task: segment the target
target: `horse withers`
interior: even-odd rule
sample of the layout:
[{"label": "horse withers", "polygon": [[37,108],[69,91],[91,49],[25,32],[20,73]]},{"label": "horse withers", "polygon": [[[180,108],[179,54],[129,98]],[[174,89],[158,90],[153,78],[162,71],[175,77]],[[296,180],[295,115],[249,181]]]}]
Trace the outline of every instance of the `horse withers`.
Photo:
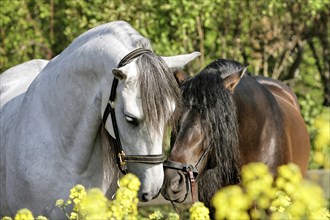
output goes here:
[{"label": "horse withers", "polygon": [[309,137],[305,123],[301,116],[296,96],[287,86],[278,81],[263,77],[252,76],[246,73],[246,68],[235,61],[219,59],[209,65],[197,75],[184,81],[181,86],[183,98],[183,105],[179,112],[180,117],[173,129],[171,139],[171,150],[168,159],[164,164],[165,170],[165,176],[161,194],[167,199],[176,202],[184,202],[189,192],[189,182],[194,182],[197,178],[199,199],[211,208],[210,199],[218,189],[228,185],[239,184],[240,180],[240,169],[243,165],[253,162],[262,162],[268,165],[271,172],[276,176],[276,168],[280,165],[292,162],[299,166],[303,174],[306,174],[309,156],[310,146]]},{"label": "horse withers", "polygon": [[[61,54],[49,61],[44,68],[40,68],[41,72],[34,66],[24,69],[24,74],[17,74],[21,76],[34,72],[32,81],[24,80],[24,88],[10,92],[12,98],[1,104],[0,113],[0,199],[0,215],[14,215],[20,208],[28,208],[36,215],[43,214],[52,219],[63,218],[62,212],[54,206],[57,199],[67,199],[69,190],[76,184],[81,184],[88,188],[97,186],[110,196],[114,195],[120,170],[124,173],[131,172],[137,175],[141,182],[141,187],[138,195],[141,201],[148,201],[157,196],[163,182],[163,161],[162,142],[165,124],[169,122],[179,100],[180,93],[173,71],[184,66],[198,56],[198,52],[189,54],[166,57],[160,57],[153,52],[150,42],[124,21],[115,21],[92,29],[75,39]],[[7,84],[5,79],[0,76],[1,83]],[[17,77],[17,82],[23,78]]]}]

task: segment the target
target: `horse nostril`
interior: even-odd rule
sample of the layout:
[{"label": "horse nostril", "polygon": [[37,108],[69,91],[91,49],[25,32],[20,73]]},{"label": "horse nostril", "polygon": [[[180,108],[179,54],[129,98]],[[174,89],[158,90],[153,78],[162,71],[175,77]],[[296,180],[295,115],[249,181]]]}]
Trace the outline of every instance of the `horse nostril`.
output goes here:
[{"label": "horse nostril", "polygon": [[170,189],[171,189],[173,193],[177,193],[181,191],[182,189],[182,184],[184,184],[184,179],[183,174],[182,176],[180,172],[177,173],[180,175],[177,175],[173,178],[171,182]]},{"label": "horse nostril", "polygon": [[143,195],[142,193],[141,200],[143,202],[147,202],[151,200],[152,198],[150,194],[146,193],[144,193]]}]

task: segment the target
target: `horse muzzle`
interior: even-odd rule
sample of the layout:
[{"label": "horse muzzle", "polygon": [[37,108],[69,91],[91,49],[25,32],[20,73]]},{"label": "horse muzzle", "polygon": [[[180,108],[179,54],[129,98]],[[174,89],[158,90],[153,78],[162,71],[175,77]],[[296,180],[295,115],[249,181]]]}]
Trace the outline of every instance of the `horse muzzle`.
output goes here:
[{"label": "horse muzzle", "polygon": [[187,197],[189,190],[189,185],[187,185],[186,175],[181,170],[165,169],[164,174],[164,181],[163,186],[161,190],[161,193],[165,199],[171,201],[180,203],[184,201]]},{"label": "horse muzzle", "polygon": [[141,195],[139,194],[138,196],[140,201],[143,202],[148,202],[152,200],[157,198],[159,196],[160,192],[159,190],[158,193],[157,193],[153,196],[149,193],[142,193]]}]

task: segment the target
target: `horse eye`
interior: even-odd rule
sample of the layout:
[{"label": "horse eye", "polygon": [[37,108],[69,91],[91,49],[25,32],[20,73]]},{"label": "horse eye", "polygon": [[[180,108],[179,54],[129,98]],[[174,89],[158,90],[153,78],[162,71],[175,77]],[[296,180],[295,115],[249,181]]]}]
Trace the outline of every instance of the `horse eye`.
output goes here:
[{"label": "horse eye", "polygon": [[125,114],[126,121],[131,124],[137,126],[139,125],[139,120],[136,118],[126,115]]}]

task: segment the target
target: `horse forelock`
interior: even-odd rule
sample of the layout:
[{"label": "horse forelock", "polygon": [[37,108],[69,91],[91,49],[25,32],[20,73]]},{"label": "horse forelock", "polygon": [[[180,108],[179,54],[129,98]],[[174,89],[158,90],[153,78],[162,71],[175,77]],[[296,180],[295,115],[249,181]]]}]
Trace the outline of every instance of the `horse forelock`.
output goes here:
[{"label": "horse forelock", "polygon": [[208,65],[203,71],[204,72],[206,72],[218,74],[222,77],[220,78],[224,78],[230,75],[243,69],[246,66],[244,66],[236,61],[232,60],[221,59],[217,59],[217,60]]},{"label": "horse forelock", "polygon": [[209,73],[206,71],[202,71],[202,72],[184,83],[182,87],[184,104],[185,108],[193,108],[198,110],[200,114],[203,132],[208,135],[207,140],[208,147],[212,148],[208,156],[209,165],[213,167],[215,166],[219,171],[218,185],[222,186],[238,182],[239,176],[239,166],[238,135],[238,125],[236,113],[236,107],[233,99],[229,91],[224,86],[221,74]]},{"label": "horse forelock", "polygon": [[180,91],[177,83],[172,73],[167,65],[162,58],[152,53],[147,53],[140,56],[137,60],[137,65],[140,73],[138,81],[140,85],[142,104],[143,111],[145,118],[145,122],[150,129],[154,129],[158,131],[160,129],[159,125],[164,126],[168,119],[170,123],[173,118],[173,107],[178,106],[180,101]]}]

